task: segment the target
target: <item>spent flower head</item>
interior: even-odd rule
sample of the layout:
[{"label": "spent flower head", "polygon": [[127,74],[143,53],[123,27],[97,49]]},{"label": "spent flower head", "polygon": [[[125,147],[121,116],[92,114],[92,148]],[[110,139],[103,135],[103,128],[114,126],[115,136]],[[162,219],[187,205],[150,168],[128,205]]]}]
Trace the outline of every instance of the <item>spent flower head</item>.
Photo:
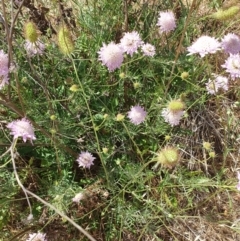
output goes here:
[{"label": "spent flower head", "polygon": [[93,155],[87,151],[85,152],[81,152],[77,160],[76,159],[77,163],[78,161],[79,167],[87,168],[91,169],[89,168],[93,165],[93,161],[97,158],[93,157]]},{"label": "spent flower head", "polygon": [[157,26],[161,27],[160,28],[160,33],[166,32],[167,33],[175,29],[176,27],[176,21],[174,13],[171,11],[164,11],[166,12],[161,11],[159,14],[158,23],[157,21]]},{"label": "spent flower head", "polygon": [[147,113],[144,109],[144,108],[138,105],[136,106],[131,107],[131,109],[128,113],[128,117],[133,124],[138,125],[143,122],[144,122],[144,121],[146,117]]},{"label": "spent flower head", "polygon": [[124,58],[123,54],[123,50],[121,46],[112,42],[108,44],[109,45],[103,44],[103,46],[98,53],[99,55],[99,59],[102,63],[103,65],[107,66],[108,70],[111,72],[120,67],[122,63]]},{"label": "spent flower head", "polygon": [[29,234],[29,238],[25,241],[47,241],[46,237],[45,239],[46,234],[39,232],[37,233],[35,233]]},{"label": "spent flower head", "polygon": [[140,37],[138,33],[139,32],[134,31],[133,32],[129,32],[125,33],[123,37],[121,38],[120,43],[121,46],[124,52],[125,52],[131,56],[134,54],[132,53],[136,53],[138,49],[143,43],[143,42]]},{"label": "spent flower head", "polygon": [[177,148],[175,147],[167,146],[169,147],[166,147],[159,152],[156,159],[158,160],[156,161],[164,166],[171,168],[175,166],[179,160],[179,153]]},{"label": "spent flower head", "polygon": [[17,120],[9,123],[7,126],[7,128],[11,130],[10,134],[14,136],[14,139],[20,137],[22,137],[24,142],[26,142],[28,138],[32,144],[33,139],[34,140],[36,140],[35,133],[34,135],[34,130],[32,124],[25,118],[20,119],[22,120]]},{"label": "spent flower head", "polygon": [[156,53],[155,48],[154,46],[148,43],[145,43],[147,44],[143,44],[141,47],[141,51],[142,50],[144,56],[148,56],[153,57],[155,54]]},{"label": "spent flower head", "polygon": [[166,122],[167,122],[172,126],[180,125],[179,124],[181,119],[185,112],[184,113],[185,104],[184,102],[178,99],[179,100],[173,100],[168,103],[167,108],[164,108],[161,113],[165,121]]},{"label": "spent flower head", "polygon": [[218,40],[213,37],[207,36],[201,36],[190,46],[187,49],[189,53],[188,55],[198,54],[202,57],[210,53],[215,53],[219,50],[221,49],[221,44]]},{"label": "spent flower head", "polygon": [[230,75],[232,79],[239,78],[240,76],[240,54],[230,54],[230,56],[226,59],[224,64],[221,66],[226,69],[226,72],[230,73]]},{"label": "spent flower head", "polygon": [[235,35],[237,34],[230,33],[226,35],[222,38],[221,45],[225,52],[231,54],[236,54],[240,52],[240,40],[239,36]]}]

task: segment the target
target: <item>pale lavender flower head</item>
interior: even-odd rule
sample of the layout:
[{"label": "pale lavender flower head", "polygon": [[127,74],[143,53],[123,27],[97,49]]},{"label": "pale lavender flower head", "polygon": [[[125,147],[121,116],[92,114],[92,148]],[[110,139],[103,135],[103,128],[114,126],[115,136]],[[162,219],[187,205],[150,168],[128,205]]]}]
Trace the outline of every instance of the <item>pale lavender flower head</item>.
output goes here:
[{"label": "pale lavender flower head", "polygon": [[208,93],[213,95],[217,93],[219,89],[221,89],[225,91],[229,90],[228,89],[228,79],[226,77],[219,75],[215,75],[214,74],[215,78],[214,80],[209,79],[209,80],[206,84],[206,88]]},{"label": "pale lavender flower head", "polygon": [[240,172],[238,171],[237,173],[238,183],[236,187],[238,191],[239,190],[240,192]]},{"label": "pale lavender flower head", "polygon": [[107,66],[108,70],[111,72],[120,67],[122,63],[124,58],[123,55],[123,50],[120,45],[116,44],[113,42],[112,42],[108,44],[109,45],[103,44],[103,46],[98,53],[99,55],[99,59],[102,63],[103,65]]},{"label": "pale lavender flower head", "polygon": [[157,21],[157,26],[161,27],[160,28],[160,33],[166,32],[167,33],[175,29],[176,27],[176,20],[173,12],[171,11],[164,11],[166,12],[161,11],[159,14],[158,23]]},{"label": "pale lavender flower head", "polygon": [[2,89],[7,83],[8,85],[8,79],[9,81],[8,76],[9,72],[8,63],[8,55],[3,52],[5,51],[1,50],[0,51],[0,89]]},{"label": "pale lavender flower head", "polygon": [[88,168],[90,169],[91,165],[93,165],[93,161],[97,158],[93,157],[93,155],[87,151],[85,152],[81,152],[77,160],[76,159],[77,163],[78,161],[79,167]]},{"label": "pale lavender flower head", "polygon": [[42,55],[45,49],[45,44],[43,43],[39,40],[35,42],[31,42],[28,40],[27,39],[24,45],[25,50],[26,50],[29,57],[31,57],[35,55]]},{"label": "pale lavender flower head", "polygon": [[128,113],[128,117],[133,124],[138,125],[143,122],[144,122],[144,121],[146,117],[147,113],[144,109],[144,108],[138,105],[136,106],[131,107],[131,109]]},{"label": "pale lavender flower head", "polygon": [[236,54],[240,52],[240,38],[235,34],[230,33],[226,35],[225,35],[222,40],[221,43],[222,49],[223,47],[224,51],[230,54]]},{"label": "pale lavender flower head", "polygon": [[207,54],[211,53],[215,53],[219,50],[221,49],[221,45],[219,41],[214,38],[209,36],[201,36],[190,46],[187,49],[189,53],[188,55],[199,54],[200,54],[201,57],[203,57]]},{"label": "pale lavender flower head", "polygon": [[37,233],[29,234],[29,238],[25,241],[47,241],[46,237],[45,239],[46,234],[39,232]]},{"label": "pale lavender flower head", "polygon": [[165,121],[166,122],[170,124],[172,126],[180,125],[179,124],[181,119],[185,112],[183,110],[175,111],[174,112],[169,110],[168,108],[164,108],[162,111],[161,115],[162,115]]},{"label": "pale lavender flower head", "polygon": [[78,203],[82,200],[86,198],[86,194],[85,196],[84,192],[79,192],[81,193],[76,194],[74,198],[72,198],[72,201]]},{"label": "pale lavender flower head", "polygon": [[230,73],[230,75],[232,79],[239,78],[240,76],[240,54],[236,54],[234,55],[230,54],[230,56],[226,59],[224,65],[223,63],[222,67],[225,68],[227,73]]},{"label": "pale lavender flower head", "polygon": [[12,122],[7,125],[7,128],[11,130],[10,134],[14,136],[14,139],[20,137],[22,137],[24,142],[26,142],[28,138],[32,144],[33,139],[34,140],[36,140],[36,138],[34,134],[34,130],[32,125],[31,124],[26,118],[22,118],[21,120],[17,120]]},{"label": "pale lavender flower head", "polygon": [[120,39],[120,44],[123,49],[123,51],[132,56],[134,52],[135,54],[137,51],[139,46],[140,47],[143,43],[143,41],[141,39],[139,35],[136,31],[132,31],[134,32],[129,32],[125,33],[121,40]]},{"label": "pale lavender flower head", "polygon": [[143,44],[141,47],[141,51],[142,50],[144,56],[148,56],[153,57],[155,54],[156,53],[155,48],[154,46],[148,43],[145,43],[147,44]]}]

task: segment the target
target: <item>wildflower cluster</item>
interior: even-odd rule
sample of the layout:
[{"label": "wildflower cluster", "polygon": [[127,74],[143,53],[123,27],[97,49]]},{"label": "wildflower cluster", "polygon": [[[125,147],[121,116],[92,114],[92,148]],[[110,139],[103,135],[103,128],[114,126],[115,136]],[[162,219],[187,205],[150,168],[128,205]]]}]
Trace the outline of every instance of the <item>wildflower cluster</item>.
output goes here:
[{"label": "wildflower cluster", "polygon": [[[201,36],[189,47],[187,49],[190,54],[187,55],[198,54],[202,57],[208,54],[213,54],[219,51],[223,51],[229,55],[225,61],[225,63],[221,65],[230,76],[232,80],[240,77],[240,39],[237,35],[232,33],[228,33],[220,41],[212,37],[208,36]],[[228,89],[228,78],[220,75],[218,76],[214,74],[215,78],[214,80],[209,80],[206,84],[206,89],[209,94],[216,94],[220,88],[225,91],[229,90]]]},{"label": "wildflower cluster", "polygon": [[132,57],[134,53],[138,52],[139,47],[141,47],[143,54],[143,55],[153,57],[155,54],[155,47],[152,45],[148,43],[144,44],[139,35],[136,31],[132,31],[134,32],[129,32],[125,33],[121,40],[119,44],[112,42],[107,45],[106,46],[105,42],[98,53],[99,55],[99,59],[102,63],[102,64],[106,66],[110,72],[114,71],[115,69],[120,68],[123,62],[124,58],[124,53],[128,54]]}]

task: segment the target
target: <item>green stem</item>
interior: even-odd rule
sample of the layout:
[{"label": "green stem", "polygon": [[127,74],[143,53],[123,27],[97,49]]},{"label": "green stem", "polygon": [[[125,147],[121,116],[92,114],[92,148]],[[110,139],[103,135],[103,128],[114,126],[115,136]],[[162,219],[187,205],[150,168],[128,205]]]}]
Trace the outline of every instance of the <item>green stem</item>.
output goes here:
[{"label": "green stem", "polygon": [[88,110],[89,115],[91,120],[93,129],[95,136],[97,144],[98,152],[99,157],[104,170],[107,182],[107,186],[109,186],[109,180],[108,175],[105,164],[102,157],[100,145],[98,136],[95,124],[93,118],[92,113],[89,106],[84,89],[77,72],[75,63],[73,59],[74,58],[71,58],[74,69],[75,74],[79,84],[81,92]]}]

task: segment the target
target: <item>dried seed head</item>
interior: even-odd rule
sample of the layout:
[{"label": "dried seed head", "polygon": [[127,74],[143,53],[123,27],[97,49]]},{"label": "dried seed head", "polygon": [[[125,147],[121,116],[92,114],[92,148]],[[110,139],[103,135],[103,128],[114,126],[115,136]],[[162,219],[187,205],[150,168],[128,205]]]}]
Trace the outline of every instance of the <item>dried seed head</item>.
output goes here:
[{"label": "dried seed head", "polygon": [[62,26],[61,28],[60,26],[57,37],[58,41],[58,45],[61,52],[65,55],[71,54],[74,50],[74,44],[72,40],[71,34],[69,30],[66,26]]},{"label": "dried seed head", "polygon": [[236,15],[240,10],[240,8],[237,6],[233,6],[225,10],[223,10],[221,9],[211,15],[212,18],[222,21],[231,19],[235,17]]},{"label": "dried seed head", "polygon": [[183,103],[181,100],[173,100],[171,101],[170,101],[168,105],[168,109],[172,112],[174,112],[183,111],[185,107],[184,101]]},{"label": "dried seed head", "polygon": [[179,156],[178,149],[174,147],[167,147],[163,149],[158,153],[157,160],[157,162],[163,165],[171,168],[175,166],[177,163],[179,159]]},{"label": "dried seed head", "polygon": [[24,31],[25,39],[32,43],[38,42],[37,41],[39,36],[39,32],[37,26],[32,21],[28,21],[30,22],[25,23],[24,27]]}]

